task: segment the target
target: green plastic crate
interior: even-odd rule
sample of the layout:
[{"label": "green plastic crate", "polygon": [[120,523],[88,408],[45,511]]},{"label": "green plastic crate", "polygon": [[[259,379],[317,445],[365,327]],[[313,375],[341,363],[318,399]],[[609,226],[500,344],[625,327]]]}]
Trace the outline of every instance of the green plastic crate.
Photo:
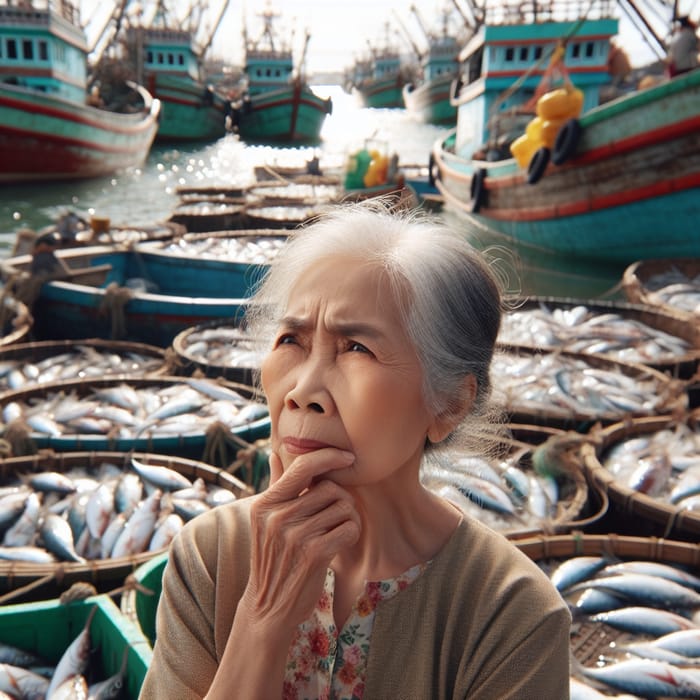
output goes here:
[{"label": "green plastic crate", "polygon": [[141,630],[152,645],[156,640],[156,627],[155,623],[157,608],[162,590],[162,577],[168,558],[167,551],[138,567],[133,574],[139,584],[153,592],[152,596],[136,588],[133,598],[134,615]]},{"label": "green plastic crate", "polygon": [[96,656],[102,667],[97,669],[101,681],[118,672],[123,664],[124,650],[128,648],[127,665],[123,697],[132,700],[136,700],[152,657],[152,650],[148,641],[136,626],[124,616],[112,600],[107,595],[101,595],[65,605],[57,599],[39,602],[0,606],[0,641],[40,655],[49,663],[57,663],[67,648],[83,629],[92,609],[97,608],[90,626],[92,648],[98,650]]}]

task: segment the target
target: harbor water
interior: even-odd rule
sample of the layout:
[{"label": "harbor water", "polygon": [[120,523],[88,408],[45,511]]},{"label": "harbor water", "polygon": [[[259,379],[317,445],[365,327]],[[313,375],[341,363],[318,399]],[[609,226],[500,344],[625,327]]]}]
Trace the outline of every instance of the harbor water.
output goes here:
[{"label": "harbor water", "polygon": [[[18,231],[24,226],[36,230],[55,222],[62,214],[73,212],[87,220],[92,216],[107,217],[115,226],[140,226],[165,221],[178,203],[177,188],[248,184],[255,165],[283,166],[300,164],[315,155],[328,167],[342,167],[351,153],[364,146],[398,154],[400,163],[407,165],[427,165],[430,152],[435,142],[447,135],[448,129],[418,122],[402,109],[363,109],[339,86],[315,86],[316,93],[333,99],[333,111],[324,124],[321,143],[317,147],[293,148],[247,145],[231,133],[213,143],[201,144],[155,145],[143,166],[104,178],[62,183],[42,183],[0,187],[0,258],[10,254]],[[516,249],[513,244],[480,227],[466,217],[446,211],[439,214],[497,260],[497,265],[511,293],[583,298],[619,298],[618,284],[624,269],[554,256],[545,251]]]}]

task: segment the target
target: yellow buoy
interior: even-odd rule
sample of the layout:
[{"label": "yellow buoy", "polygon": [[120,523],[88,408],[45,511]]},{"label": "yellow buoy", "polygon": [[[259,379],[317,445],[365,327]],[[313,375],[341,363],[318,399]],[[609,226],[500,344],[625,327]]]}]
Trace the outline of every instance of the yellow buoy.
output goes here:
[{"label": "yellow buoy", "polygon": [[510,150],[518,165],[522,168],[526,168],[535,152],[539,148],[539,144],[528,137],[527,134],[523,134],[512,142],[510,146]]},{"label": "yellow buoy", "polygon": [[536,110],[537,115],[544,120],[564,120],[576,117],[580,114],[583,104],[583,92],[577,89],[559,88],[548,92],[541,96],[537,101]]}]

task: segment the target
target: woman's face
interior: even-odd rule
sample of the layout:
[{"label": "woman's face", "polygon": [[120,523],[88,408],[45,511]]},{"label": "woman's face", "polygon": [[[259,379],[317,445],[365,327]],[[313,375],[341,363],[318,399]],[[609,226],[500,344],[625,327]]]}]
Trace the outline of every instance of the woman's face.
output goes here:
[{"label": "woman's face", "polygon": [[379,268],[351,259],[335,257],[303,273],[293,290],[272,349],[262,364],[262,384],[268,399],[272,423],[272,447],[279,454],[285,470],[299,454],[330,446],[352,452],[356,459],[351,468],[337,473],[333,478],[346,485],[367,485],[404,472],[404,468],[417,468],[432,420],[423,398],[421,366],[399,318],[389,285]]}]

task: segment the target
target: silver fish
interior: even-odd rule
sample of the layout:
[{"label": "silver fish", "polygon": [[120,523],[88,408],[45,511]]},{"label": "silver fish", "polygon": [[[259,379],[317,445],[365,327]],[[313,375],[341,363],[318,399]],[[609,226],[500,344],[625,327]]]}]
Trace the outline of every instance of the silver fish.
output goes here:
[{"label": "silver fish", "polygon": [[192,482],[186,477],[180,473],[167,467],[156,465],[148,465],[132,457],[131,461],[131,465],[142,479],[151,483],[164,491],[174,491],[180,489],[192,487]]},{"label": "silver fish", "polygon": [[85,559],[77,554],[75,550],[75,544],[72,531],[66,519],[52,513],[48,513],[45,517],[40,529],[40,536],[46,547],[52,552],[64,560],[81,563],[85,563]]}]

